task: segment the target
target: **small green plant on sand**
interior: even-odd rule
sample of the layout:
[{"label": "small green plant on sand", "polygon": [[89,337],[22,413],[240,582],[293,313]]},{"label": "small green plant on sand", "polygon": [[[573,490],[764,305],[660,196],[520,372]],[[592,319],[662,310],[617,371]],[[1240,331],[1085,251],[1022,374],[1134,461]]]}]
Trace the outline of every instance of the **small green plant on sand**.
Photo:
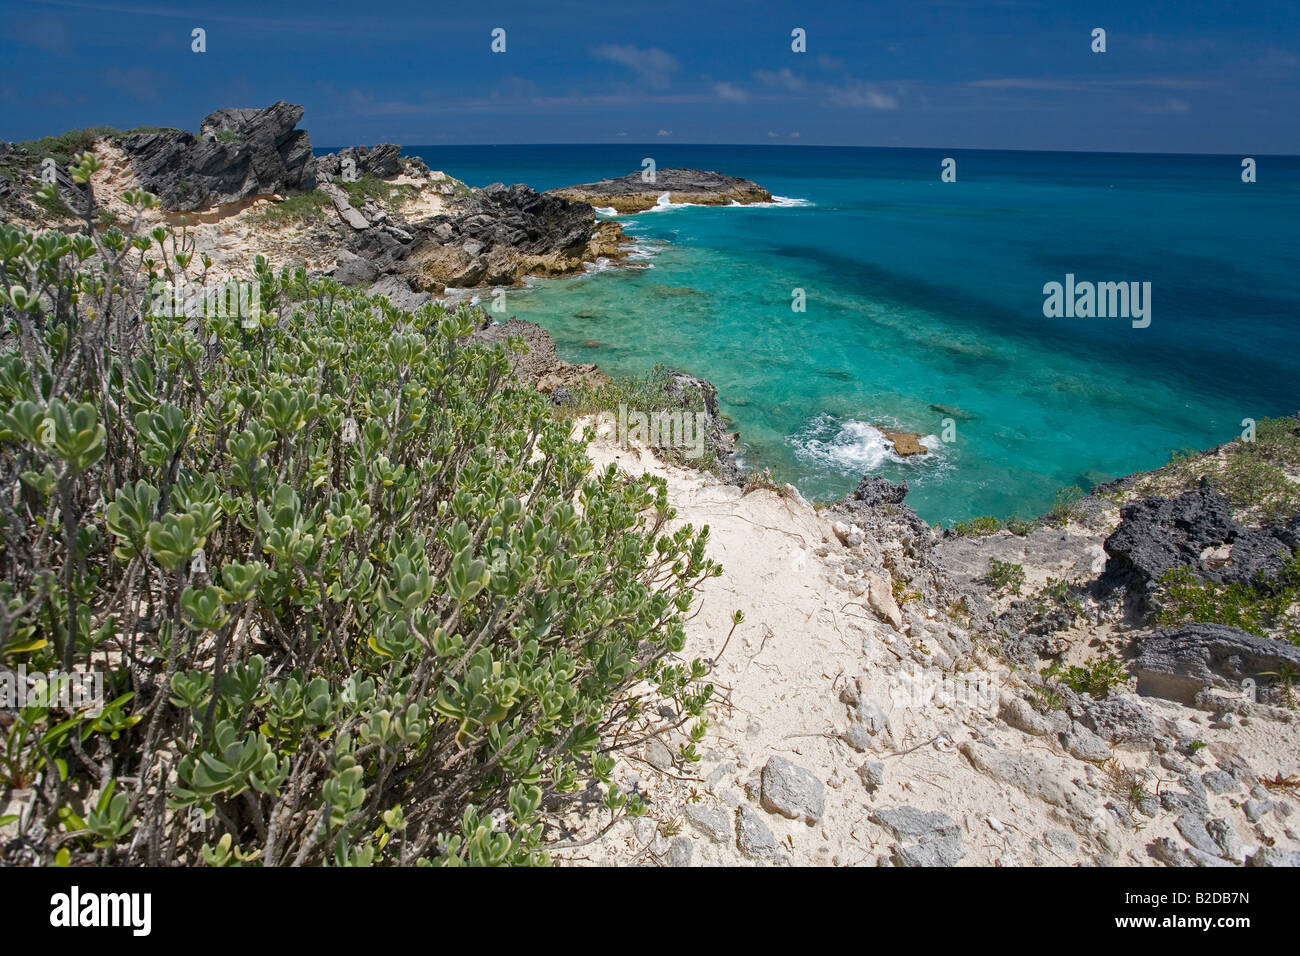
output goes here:
[{"label": "small green plant on sand", "polygon": [[1048,514],[1047,519],[1050,523],[1060,527],[1065,526],[1079,515],[1078,503],[1085,495],[1082,489],[1077,486],[1069,486],[1057,492],[1053,508]]},{"label": "small green plant on sand", "polygon": [[1040,671],[1044,680],[1057,681],[1078,693],[1086,693],[1097,699],[1106,698],[1126,680],[1122,660],[1116,655],[1112,654],[1105,657],[1096,659],[1084,666],[1076,665],[1065,667],[1058,661]]},{"label": "small green plant on sand", "polygon": [[986,577],[987,582],[997,590],[1009,589],[1013,593],[1018,594],[1025,581],[1025,574],[1023,566],[1017,563],[1001,561],[997,559],[992,559]]}]

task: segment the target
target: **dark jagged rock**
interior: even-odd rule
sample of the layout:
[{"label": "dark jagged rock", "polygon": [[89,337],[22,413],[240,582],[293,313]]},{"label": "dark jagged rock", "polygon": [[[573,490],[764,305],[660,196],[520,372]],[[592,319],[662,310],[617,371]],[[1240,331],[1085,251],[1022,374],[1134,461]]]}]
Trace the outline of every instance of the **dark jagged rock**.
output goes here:
[{"label": "dark jagged rock", "polygon": [[371,175],[383,179],[390,179],[398,175],[403,168],[400,156],[401,148],[398,144],[385,143],[371,147],[359,146],[346,148],[334,153],[325,154],[316,158],[316,175],[318,180],[326,182],[341,178],[343,170],[348,160],[352,160],[352,166],[357,176]]},{"label": "dark jagged rock", "polygon": [[640,212],[656,205],[660,196],[668,194],[670,202],[710,205],[747,204],[772,201],[772,193],[752,181],[709,171],[685,169],[662,169],[655,172],[653,182],[645,182],[640,171],[623,177],[551,190],[554,195],[602,207],[611,207],[620,213]]},{"label": "dark jagged rock", "polygon": [[1288,668],[1300,670],[1300,648],[1285,641],[1259,637],[1233,627],[1209,623],[1194,623],[1152,632],[1136,642],[1137,655],[1134,667],[1139,693],[1192,704],[1205,686],[1241,691],[1243,679],[1255,680],[1262,689]]},{"label": "dark jagged rock", "polygon": [[1227,563],[1223,567],[1209,572],[1225,582],[1250,583],[1260,580],[1271,581],[1276,580],[1284,569],[1297,543],[1293,529],[1298,519],[1292,519],[1291,525],[1286,528],[1265,530],[1241,529],[1233,542]]},{"label": "dark jagged rock", "polygon": [[341,250],[337,257],[337,266],[334,272],[334,279],[345,285],[369,285],[377,279],[377,273],[373,265],[368,261],[345,250]]},{"label": "dark jagged rock", "polygon": [[928,524],[911,508],[903,503],[909,490],[906,482],[895,484],[883,478],[868,475],[863,477],[855,490],[832,506],[834,510],[862,528],[868,536],[881,540],[897,537],[911,557],[928,563],[933,542],[933,534]]},{"label": "dark jagged rock", "polygon": [[303,115],[303,108],[281,101],[265,109],[221,109],[203,119],[198,137],[186,131],[170,130],[130,135],[120,143],[141,186],[159,196],[165,209],[187,211],[243,200],[254,196],[314,188],[316,182],[309,133],[295,128]]},{"label": "dark jagged rock", "polygon": [[1204,572],[1201,556],[1204,551],[1218,547],[1235,539],[1240,529],[1231,514],[1229,503],[1205,480],[1198,487],[1173,498],[1145,498],[1122,507],[1120,524],[1103,546],[1109,558],[1107,573],[1114,577],[1128,578],[1140,587],[1148,586],[1174,568],[1189,568]]},{"label": "dark jagged rock", "polygon": [[394,307],[402,311],[413,312],[427,304],[432,298],[429,293],[412,290],[406,282],[397,276],[384,276],[367,289],[367,294],[371,296],[385,296]]},{"label": "dark jagged rock", "polygon": [[1198,487],[1173,498],[1147,498],[1125,505],[1121,511],[1121,522],[1103,545],[1108,558],[1104,579],[1106,586],[1127,585],[1131,607],[1146,618],[1155,610],[1153,594],[1161,577],[1173,569],[1186,569],[1206,581],[1252,585],[1276,580],[1290,559],[1296,540],[1296,518],[1285,528],[1259,530],[1242,527],[1233,519],[1228,501],[1204,478]]},{"label": "dark jagged rock", "polygon": [[883,478],[869,475],[861,479],[856,489],[847,496],[847,502],[857,506],[874,509],[887,505],[902,505],[909,490],[906,482],[895,484]]},{"label": "dark jagged rock", "polygon": [[591,207],[584,203],[567,201],[552,195],[540,193],[525,185],[506,186],[499,183],[486,187],[469,200],[465,211],[452,221],[459,234],[488,245],[504,244],[532,253],[555,251],[580,255],[590,238],[593,222]]},{"label": "dark jagged rock", "polygon": [[527,275],[563,275],[581,270],[585,261],[620,255],[621,230],[613,223],[596,223],[591,206],[538,192],[526,186],[493,184],[469,196],[458,211],[435,216],[416,224],[415,249],[404,253],[385,240],[355,237],[350,248],[362,256],[361,245],[382,242],[382,254],[394,263],[391,271],[372,256],[382,270],[406,273],[417,287],[437,292],[446,286],[514,285]]}]

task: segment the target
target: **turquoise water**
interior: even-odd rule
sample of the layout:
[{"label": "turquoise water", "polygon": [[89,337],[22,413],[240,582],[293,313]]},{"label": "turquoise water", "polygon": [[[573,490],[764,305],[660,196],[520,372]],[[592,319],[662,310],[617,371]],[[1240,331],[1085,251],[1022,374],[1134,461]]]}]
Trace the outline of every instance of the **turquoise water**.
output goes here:
[{"label": "turquoise water", "polygon": [[[520,181],[542,189],[628,173],[652,156],[659,167],[690,166],[753,178],[785,200],[771,207],[678,207],[618,218],[638,244],[638,268],[615,268],[508,292],[508,314],[543,324],[568,360],[595,362],[612,374],[640,374],[659,361],[714,381],[742,439],[746,465],[767,468],[814,499],[842,495],[867,471],[910,483],[909,503],[930,521],[1043,513],[1063,486],[1083,486],[1164,463],[1174,449],[1206,447],[1239,434],[1242,420],[1296,411],[1300,297],[1300,159],[1259,157],[1259,182],[1240,182],[1240,157],[774,147],[651,146],[407,148],[470,185]],[[1083,280],[1152,282],[1151,325],[1140,330],[1123,318],[1044,318],[1043,286],[1068,274]],[[921,432],[932,452],[902,461],[885,444],[878,424]],[[939,182],[942,157],[957,159],[957,183]],[[806,312],[791,311],[794,288],[806,290]]]}]

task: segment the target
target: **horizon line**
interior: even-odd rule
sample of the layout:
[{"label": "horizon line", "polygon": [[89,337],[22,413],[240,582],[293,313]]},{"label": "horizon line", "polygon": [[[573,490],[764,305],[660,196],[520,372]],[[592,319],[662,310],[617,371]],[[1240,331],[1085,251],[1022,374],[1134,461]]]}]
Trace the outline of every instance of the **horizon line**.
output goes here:
[{"label": "horizon line", "polygon": [[[1042,153],[1068,153],[1088,155],[1156,156],[1173,157],[1262,157],[1286,159],[1300,159],[1300,153],[1236,152],[1157,151],[1137,150],[1092,150],[1080,147],[1046,148],[1012,147],[850,145],[816,143],[732,142],[726,143],[676,142],[658,141],[599,141],[577,142],[513,142],[491,143],[487,142],[398,144],[402,150],[415,149],[547,147],[627,146],[650,147],[668,145],[683,147],[815,148],[820,149],[867,150],[889,150]],[[356,143],[345,146],[335,145],[312,147],[313,151],[331,152],[368,144]],[[382,139],[371,147],[392,141]]]}]

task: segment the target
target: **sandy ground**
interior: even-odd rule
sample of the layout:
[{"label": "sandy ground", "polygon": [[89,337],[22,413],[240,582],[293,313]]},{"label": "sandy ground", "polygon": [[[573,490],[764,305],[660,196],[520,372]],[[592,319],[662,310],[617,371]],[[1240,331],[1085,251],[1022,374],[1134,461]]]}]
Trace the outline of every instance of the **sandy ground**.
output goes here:
[{"label": "sandy ground", "polygon": [[[1026,734],[999,718],[997,700],[1026,694],[1022,678],[984,649],[975,634],[971,653],[951,666],[968,674],[971,682],[925,699],[943,675],[920,665],[934,649],[924,645],[949,624],[936,610],[912,607],[901,631],[870,609],[861,575],[845,576],[839,564],[846,555],[826,516],[794,494],[740,489],[661,462],[648,451],[617,446],[607,420],[588,450],[596,467],[612,461],[629,474],[651,473],[665,477],[678,521],[711,527],[710,553],[726,570],[704,586],[700,613],[689,623],[685,657],[714,658],[729,630],[735,608],[747,615],[711,675],[718,692],[700,763],[667,762],[668,751],[654,742],[622,754],[616,778],[652,800],[648,817],[620,821],[595,841],[555,854],[569,864],[732,865],[883,865],[915,843],[871,821],[875,811],[908,807],[947,814],[959,829],[960,865],[1153,865],[1152,844],[1169,837],[1177,864],[1229,865],[1264,845],[1300,849],[1295,789],[1256,790],[1251,820],[1245,807],[1257,778],[1300,771],[1300,735],[1293,714],[1270,709],[1223,727],[1210,713],[1159,700],[1142,698],[1162,735],[1205,742],[1191,754],[1113,749],[1109,760],[1083,761],[1066,754],[1055,733]],[[1156,799],[1215,768],[1238,771],[1230,793],[1204,792],[1209,818],[1226,821],[1228,853],[1191,858],[1175,825],[1180,803],[1145,816],[1134,808],[1134,798]],[[820,783],[825,806],[813,824],[761,808],[761,769],[774,757],[784,757]],[[862,753],[839,735],[863,725],[852,702],[857,696],[877,704],[889,726],[867,738]],[[563,820],[572,841],[589,840],[609,823],[608,813],[576,811]],[[744,853],[738,848],[736,823],[757,816],[775,847]],[[870,793],[858,768],[871,763],[883,765],[883,782]],[[1039,581],[1059,569],[1027,569]],[[674,755],[681,740],[667,740]]]}]

